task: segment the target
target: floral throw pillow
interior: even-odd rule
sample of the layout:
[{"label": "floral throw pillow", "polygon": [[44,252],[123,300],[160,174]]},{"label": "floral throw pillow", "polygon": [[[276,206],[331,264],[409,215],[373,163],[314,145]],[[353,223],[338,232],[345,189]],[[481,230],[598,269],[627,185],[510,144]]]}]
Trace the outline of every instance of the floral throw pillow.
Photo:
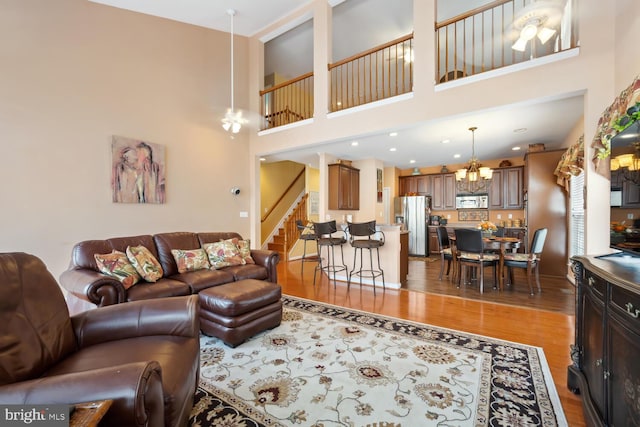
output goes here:
[{"label": "floral throw pillow", "polygon": [[102,273],[117,279],[122,283],[125,289],[130,288],[140,280],[140,276],[134,267],[129,261],[126,254],[122,252],[114,250],[112,253],[106,254],[94,254],[94,255],[98,268]]},{"label": "floral throw pillow", "polygon": [[184,273],[189,271],[193,271],[210,268],[210,266],[207,254],[203,249],[196,249],[192,250],[170,250],[176,262],[179,273]]},{"label": "floral throw pillow", "polygon": [[219,242],[204,244],[203,247],[207,254],[212,267],[215,269],[219,269],[225,267],[235,265],[241,265],[245,263],[241,256],[238,247],[230,240],[222,240]]},{"label": "floral throw pillow", "polygon": [[241,256],[244,261],[243,265],[244,264],[255,264],[255,262],[251,256],[250,244],[250,240],[242,240],[235,238],[232,239],[230,239],[238,248]]},{"label": "floral throw pillow", "polygon": [[163,277],[163,270],[161,265],[151,252],[145,246],[139,245],[141,246],[127,246],[126,253],[127,257],[138,273],[145,281],[153,283]]}]

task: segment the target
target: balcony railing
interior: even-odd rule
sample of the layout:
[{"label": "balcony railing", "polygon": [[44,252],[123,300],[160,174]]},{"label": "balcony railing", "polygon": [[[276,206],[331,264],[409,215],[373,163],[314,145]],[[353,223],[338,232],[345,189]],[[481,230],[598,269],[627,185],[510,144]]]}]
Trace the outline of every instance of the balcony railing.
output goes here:
[{"label": "balcony railing", "polygon": [[[577,46],[577,26],[574,19],[577,0],[569,0],[564,7],[555,7],[553,2],[535,2],[531,0],[497,0],[439,23],[435,25],[437,58],[436,71],[436,81],[441,83],[541,57],[572,48]],[[533,28],[538,30],[520,42],[520,47],[516,44],[526,24],[536,24]],[[547,32],[546,38],[539,30],[545,27]]]},{"label": "balcony railing", "polygon": [[313,117],[313,73],[311,72],[261,91],[260,90],[261,102],[261,115],[262,119],[261,130],[268,129],[292,123]]},{"label": "balcony railing", "polygon": [[337,111],[395,96],[412,91],[413,85],[413,33],[369,50],[329,65],[330,79],[330,111]]}]

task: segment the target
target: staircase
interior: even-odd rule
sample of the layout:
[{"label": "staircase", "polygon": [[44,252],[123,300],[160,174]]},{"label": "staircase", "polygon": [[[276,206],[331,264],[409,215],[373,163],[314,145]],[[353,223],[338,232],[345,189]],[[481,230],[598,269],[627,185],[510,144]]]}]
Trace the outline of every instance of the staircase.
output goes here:
[{"label": "staircase", "polygon": [[273,250],[279,252],[282,261],[288,261],[288,254],[291,249],[298,239],[299,233],[296,223],[297,220],[302,220],[306,225],[307,221],[307,207],[308,193],[302,197],[289,216],[283,221],[283,227],[279,228],[277,234],[273,236],[273,240],[267,244],[268,250]]},{"label": "staircase", "polygon": [[277,251],[280,255],[280,260],[285,260],[287,259],[285,255],[288,251],[285,251],[286,241],[285,231],[284,228],[279,228],[278,232],[279,233],[273,236],[273,241],[268,243],[268,249],[270,250]]}]

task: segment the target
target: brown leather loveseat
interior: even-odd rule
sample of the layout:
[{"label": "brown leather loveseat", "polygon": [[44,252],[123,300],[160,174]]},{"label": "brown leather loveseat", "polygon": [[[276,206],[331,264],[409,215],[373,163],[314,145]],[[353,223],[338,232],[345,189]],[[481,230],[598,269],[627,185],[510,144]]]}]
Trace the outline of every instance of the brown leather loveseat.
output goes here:
[{"label": "brown leather loveseat", "polygon": [[[251,249],[251,256],[255,264],[235,265],[218,269],[208,269],[179,273],[177,264],[171,252],[172,249],[188,250],[200,248],[205,244],[235,238],[242,240],[241,236],[234,232],[173,232],[150,235],[112,238],[104,240],[89,240],[78,243],[73,247],[70,268],[60,276],[60,283],[68,292],[67,301],[73,314],[97,306],[105,306],[125,302],[193,294],[210,287],[245,279],[256,279],[277,283],[277,264],[281,258],[276,251]],[[94,255],[109,253],[114,250],[125,252],[127,246],[145,246],[161,264],[163,271],[163,277],[155,283],[139,283],[127,289],[123,285],[118,279],[104,275],[99,271]]]},{"label": "brown leather loveseat", "polygon": [[90,310],[70,317],[61,289],[42,261],[35,256],[23,253],[2,253],[0,259],[0,400],[3,404],[36,405],[71,404],[109,399],[113,401],[99,426],[186,426],[191,411],[199,373],[199,303],[196,295],[134,302]]}]

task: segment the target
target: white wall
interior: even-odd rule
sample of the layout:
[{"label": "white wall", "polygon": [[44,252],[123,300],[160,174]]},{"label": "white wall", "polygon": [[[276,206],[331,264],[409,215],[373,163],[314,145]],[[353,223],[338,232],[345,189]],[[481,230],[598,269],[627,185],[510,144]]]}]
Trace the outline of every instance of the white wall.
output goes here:
[{"label": "white wall", "polygon": [[[233,140],[221,130],[219,121],[229,103],[229,39],[227,34],[97,4],[84,0],[3,0],[0,4],[0,201],[0,252],[25,251],[41,257],[56,277],[68,266],[72,244],[82,240],[171,231],[203,231],[232,230],[249,236],[249,219],[239,217],[239,210],[250,211],[248,139],[245,131]],[[167,203],[162,205],[115,204],[111,202],[110,175],[110,144],[112,134],[141,139],[166,146]],[[236,43],[236,105],[247,106],[247,38],[237,38]],[[240,186],[242,193],[235,197],[229,191],[232,186]]]}]

